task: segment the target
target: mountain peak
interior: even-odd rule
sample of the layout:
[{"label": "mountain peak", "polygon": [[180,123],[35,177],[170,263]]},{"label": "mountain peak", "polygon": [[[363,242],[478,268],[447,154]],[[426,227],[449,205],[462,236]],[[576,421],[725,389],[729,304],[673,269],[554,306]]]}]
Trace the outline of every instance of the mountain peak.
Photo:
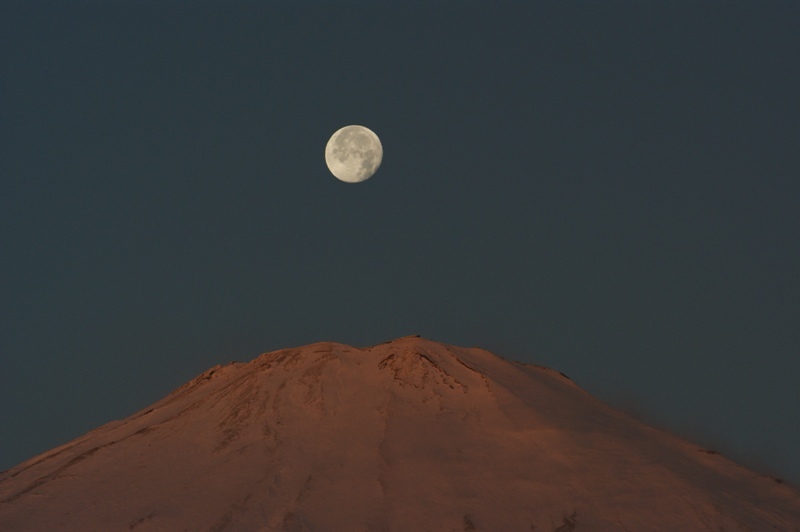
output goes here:
[{"label": "mountain peak", "polygon": [[800,523],[800,493],[682,440],[646,426],[596,400],[558,372],[543,367],[511,362],[482,349],[455,347],[412,335],[362,349],[330,341],[266,353],[249,362],[213,367],[149,407],[124,420],[108,424],[0,475],[0,529],[128,529],[405,530],[437,530],[700,529],[790,529]]}]

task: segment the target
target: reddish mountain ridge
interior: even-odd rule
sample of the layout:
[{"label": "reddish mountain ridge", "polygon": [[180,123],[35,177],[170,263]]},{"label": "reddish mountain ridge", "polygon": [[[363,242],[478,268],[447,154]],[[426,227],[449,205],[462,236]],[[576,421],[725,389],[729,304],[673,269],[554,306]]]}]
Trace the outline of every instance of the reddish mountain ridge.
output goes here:
[{"label": "reddish mountain ridge", "polygon": [[151,406],[122,421],[107,424],[67,444],[29,460],[0,475],[0,530],[311,530],[334,531],[383,530],[596,530],[800,530],[800,491],[750,471],[690,443],[640,423],[594,399],[561,374],[550,369],[507,361],[485,350],[457,348],[412,336],[364,349],[326,342],[263,354],[251,362],[214,367]]}]

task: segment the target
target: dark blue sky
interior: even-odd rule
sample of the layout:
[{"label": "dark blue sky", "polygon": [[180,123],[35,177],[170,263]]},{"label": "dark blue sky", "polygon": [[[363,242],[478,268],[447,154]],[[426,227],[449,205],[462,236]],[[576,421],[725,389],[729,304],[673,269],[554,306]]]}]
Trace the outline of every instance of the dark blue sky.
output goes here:
[{"label": "dark blue sky", "polygon": [[[563,372],[597,397],[761,470],[800,483],[800,181],[800,4],[794,1],[692,2],[368,2],[359,3],[197,2],[0,2],[0,313],[0,470],[67,441],[105,422],[128,416],[214,364],[253,358],[261,352],[328,339],[361,346],[415,333],[446,343],[483,346],[508,358],[547,365]],[[332,178],[322,156],[330,134],[346,124],[363,124],[379,134],[386,153],[375,177],[355,186]]]}]

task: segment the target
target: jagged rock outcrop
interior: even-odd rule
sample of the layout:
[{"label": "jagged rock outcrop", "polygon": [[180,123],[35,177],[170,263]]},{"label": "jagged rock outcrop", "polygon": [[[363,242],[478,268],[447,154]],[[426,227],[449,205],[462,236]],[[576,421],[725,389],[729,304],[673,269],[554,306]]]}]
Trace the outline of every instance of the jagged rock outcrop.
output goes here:
[{"label": "jagged rock outcrop", "polygon": [[264,354],[252,361],[213,367],[160,401],[123,421],[110,423],[0,475],[0,529],[5,530],[426,530],[798,530],[800,526],[800,493],[793,488],[747,470],[717,455],[640,423],[594,399],[561,374],[547,368],[510,362],[483,350],[459,348],[409,336],[364,350],[330,342]]}]

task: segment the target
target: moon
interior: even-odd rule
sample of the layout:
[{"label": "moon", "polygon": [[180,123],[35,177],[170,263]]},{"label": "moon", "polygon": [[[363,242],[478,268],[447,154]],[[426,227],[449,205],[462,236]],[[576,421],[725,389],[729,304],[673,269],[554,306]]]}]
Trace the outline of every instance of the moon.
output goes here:
[{"label": "moon", "polygon": [[381,143],[377,135],[368,128],[358,125],[349,125],[340,129],[333,134],[327,144],[325,152],[326,163],[331,173],[341,181],[349,183],[359,183],[371,177],[378,169],[382,161],[383,151]]}]

